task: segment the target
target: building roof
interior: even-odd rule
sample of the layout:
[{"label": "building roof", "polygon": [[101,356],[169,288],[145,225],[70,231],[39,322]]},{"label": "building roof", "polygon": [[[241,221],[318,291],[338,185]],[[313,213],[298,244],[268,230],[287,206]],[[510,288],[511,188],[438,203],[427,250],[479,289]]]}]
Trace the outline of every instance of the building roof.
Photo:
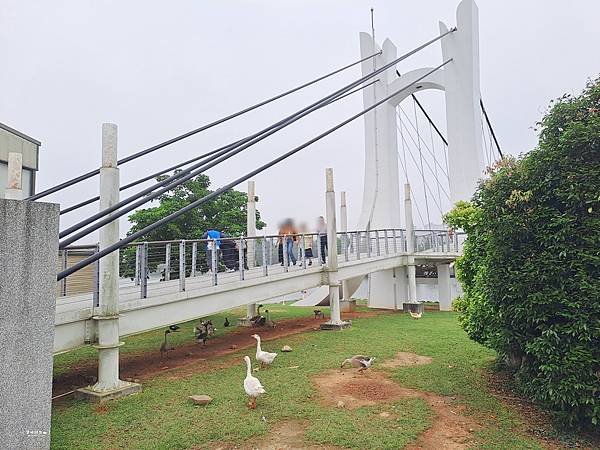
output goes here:
[{"label": "building roof", "polygon": [[10,127],[0,122],[0,128],[1,128],[26,140],[38,146],[38,147],[41,146],[41,142]]}]

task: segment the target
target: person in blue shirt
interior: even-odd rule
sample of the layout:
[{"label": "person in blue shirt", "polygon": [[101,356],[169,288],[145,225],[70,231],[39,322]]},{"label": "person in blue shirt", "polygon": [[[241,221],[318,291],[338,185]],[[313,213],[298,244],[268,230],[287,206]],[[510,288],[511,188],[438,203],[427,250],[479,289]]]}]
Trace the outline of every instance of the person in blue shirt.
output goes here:
[{"label": "person in blue shirt", "polygon": [[221,238],[224,237],[222,232],[212,229],[210,229],[203,234],[201,238],[204,239],[209,239],[206,245],[206,259],[209,272],[212,270],[212,260],[213,256],[212,252],[216,251],[217,269],[218,272],[219,252],[221,244]]}]

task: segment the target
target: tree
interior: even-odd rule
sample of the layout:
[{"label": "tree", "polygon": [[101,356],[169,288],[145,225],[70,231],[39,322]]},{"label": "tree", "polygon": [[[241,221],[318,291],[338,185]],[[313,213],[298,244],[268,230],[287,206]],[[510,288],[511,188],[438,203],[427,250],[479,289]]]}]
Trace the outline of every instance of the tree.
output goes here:
[{"label": "tree", "polygon": [[[215,229],[223,232],[232,237],[238,237],[246,234],[247,206],[247,198],[246,193],[234,190],[229,190],[216,198],[202,205],[164,225],[153,230],[141,237],[139,241],[156,241],[200,239],[204,232],[210,229]],[[129,216],[132,226],[127,235],[138,231],[175,212],[195,201],[211,193],[210,186],[210,178],[206,175],[202,174],[157,197],[159,205],[148,208],[138,210]],[[121,252],[121,271],[123,276],[133,276],[135,260],[135,249],[131,247]],[[267,226],[260,218],[260,212],[256,210],[256,226],[259,230]],[[149,261],[150,268],[154,269],[159,259],[158,255],[153,261]],[[172,250],[172,258],[176,259],[178,255],[178,250],[175,245]],[[163,181],[167,175],[157,177],[157,181]],[[203,262],[203,258],[199,258],[199,262]]]},{"label": "tree", "polygon": [[556,100],[540,123],[540,137],[538,147],[520,159],[506,159],[490,170],[490,177],[480,183],[472,202],[459,205],[444,218],[450,226],[463,228],[468,234],[463,256],[456,263],[457,275],[464,287],[464,296],[456,303],[462,325],[471,338],[497,351],[514,371],[517,382],[524,392],[553,411],[562,425],[599,425],[600,415],[600,79],[589,83],[583,93],[576,97],[566,95]]}]

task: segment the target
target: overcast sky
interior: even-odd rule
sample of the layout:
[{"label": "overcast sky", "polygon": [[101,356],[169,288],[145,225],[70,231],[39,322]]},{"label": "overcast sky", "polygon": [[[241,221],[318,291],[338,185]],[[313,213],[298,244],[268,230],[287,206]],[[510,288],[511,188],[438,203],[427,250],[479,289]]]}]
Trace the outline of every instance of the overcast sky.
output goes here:
[{"label": "overcast sky", "polygon": [[[96,0],[46,1],[0,0],[0,46],[4,60],[0,72],[0,121],[42,141],[37,191],[99,166],[101,122],[113,122],[119,125],[119,153],[122,157],[182,133],[359,59],[359,31],[370,31],[370,7],[374,6],[377,41],[390,37],[402,54],[438,34],[438,19],[454,26],[456,0],[299,1],[100,1]],[[596,0],[480,0],[481,91],[503,151],[517,155],[534,148],[537,138],[532,128],[551,100],[565,92],[580,92],[587,79],[600,73],[600,3]],[[324,168],[334,167],[336,190],[348,192],[349,226],[355,227],[360,212],[364,165],[363,120],[358,120],[255,179],[260,211],[271,233],[283,217],[292,217],[313,224],[315,217],[324,213]],[[123,184],[250,134],[361,76],[358,67],[257,111],[121,167]],[[305,141],[362,109],[362,96],[355,94],[313,115],[208,172],[215,188]],[[97,178],[48,198],[67,206],[98,193]],[[442,62],[438,43],[400,64],[401,72]],[[445,130],[443,93],[427,91],[420,96],[441,128]],[[61,229],[97,210],[96,205],[64,217]]]}]

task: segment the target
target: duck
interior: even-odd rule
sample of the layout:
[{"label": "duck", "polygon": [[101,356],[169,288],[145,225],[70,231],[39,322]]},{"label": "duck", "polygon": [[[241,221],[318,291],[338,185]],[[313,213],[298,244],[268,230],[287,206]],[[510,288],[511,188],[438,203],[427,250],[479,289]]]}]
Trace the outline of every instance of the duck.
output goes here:
[{"label": "duck", "polygon": [[256,360],[261,363],[261,367],[264,367],[266,365],[270,365],[273,361],[277,355],[277,353],[266,352],[261,350],[261,337],[257,334],[250,336],[257,340]]},{"label": "duck", "polygon": [[229,327],[230,325],[230,323],[227,317],[226,316],[223,326],[225,327]]},{"label": "duck", "polygon": [[266,392],[260,381],[252,375],[251,361],[249,356],[244,356],[244,360],[246,364],[247,369],[247,373],[243,383],[245,391],[249,398],[248,408],[255,409],[256,407],[256,398]]},{"label": "duck", "polygon": [[421,318],[422,316],[422,312],[417,313],[410,311],[409,312],[410,316],[414,319],[416,320]]},{"label": "duck", "polygon": [[359,369],[359,372],[361,372],[371,367],[371,366],[375,359],[375,357],[373,357],[362,355],[355,355],[350,358],[344,360],[340,367],[343,368],[346,364],[350,364],[351,366]]}]

